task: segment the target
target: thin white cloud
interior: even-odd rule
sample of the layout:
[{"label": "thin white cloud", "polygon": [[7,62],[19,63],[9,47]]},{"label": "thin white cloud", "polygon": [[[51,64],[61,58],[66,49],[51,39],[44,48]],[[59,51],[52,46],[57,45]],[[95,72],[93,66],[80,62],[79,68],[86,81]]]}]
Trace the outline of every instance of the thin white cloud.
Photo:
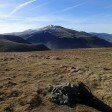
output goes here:
[{"label": "thin white cloud", "polygon": [[31,9],[32,10],[45,6],[49,4],[50,3],[52,2],[50,1],[45,3],[44,3],[37,6]]},{"label": "thin white cloud", "polygon": [[37,1],[38,0],[30,0],[30,1],[23,3],[16,7],[9,15],[10,16],[11,16],[17,12],[17,11],[30,4]]},{"label": "thin white cloud", "polygon": [[78,7],[84,5],[86,3],[82,3],[75,5],[64,9],[60,12],[65,12]]},{"label": "thin white cloud", "polygon": [[73,9],[81,6],[85,4],[86,3],[79,3],[81,4],[77,4],[73,6],[69,7],[66,8],[59,11],[53,13],[53,14],[65,12]]}]

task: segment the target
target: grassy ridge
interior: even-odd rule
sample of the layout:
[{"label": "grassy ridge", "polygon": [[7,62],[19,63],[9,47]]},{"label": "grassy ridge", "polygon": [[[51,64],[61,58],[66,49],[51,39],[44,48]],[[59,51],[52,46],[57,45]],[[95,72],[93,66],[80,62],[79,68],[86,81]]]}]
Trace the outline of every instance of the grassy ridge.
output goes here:
[{"label": "grassy ridge", "polygon": [[27,44],[14,42],[5,40],[1,40],[0,43],[0,52],[12,52],[16,51],[20,52],[29,51],[34,51],[45,50],[49,50],[46,46],[42,45],[37,45]]}]

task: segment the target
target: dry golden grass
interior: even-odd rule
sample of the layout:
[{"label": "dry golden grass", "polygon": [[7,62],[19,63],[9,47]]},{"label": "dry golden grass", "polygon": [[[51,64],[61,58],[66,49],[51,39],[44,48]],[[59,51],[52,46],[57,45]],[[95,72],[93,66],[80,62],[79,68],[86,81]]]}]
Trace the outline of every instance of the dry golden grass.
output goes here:
[{"label": "dry golden grass", "polygon": [[99,98],[101,100],[112,107],[112,50],[111,48],[109,49],[89,49],[67,50],[53,51],[37,52],[15,53],[0,53],[0,112],[98,112],[98,111],[90,107],[79,105],[72,109],[66,106],[58,106],[52,103],[47,99],[46,92],[46,88],[50,85],[52,85],[64,82],[68,82],[75,83],[81,81],[85,83],[91,90],[93,94]]}]

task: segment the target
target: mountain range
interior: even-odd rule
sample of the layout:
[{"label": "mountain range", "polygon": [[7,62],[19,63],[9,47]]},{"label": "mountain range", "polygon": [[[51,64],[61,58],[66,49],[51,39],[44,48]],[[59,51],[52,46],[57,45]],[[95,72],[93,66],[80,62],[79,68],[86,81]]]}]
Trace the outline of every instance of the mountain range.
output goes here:
[{"label": "mountain range", "polygon": [[19,51],[17,52],[26,51],[36,51],[45,50],[49,50],[46,46],[42,45],[35,45],[31,44],[22,38],[17,36],[5,35],[0,35],[0,51],[4,52],[5,51],[10,52]]},{"label": "mountain range", "polygon": [[99,37],[100,38],[101,38],[108,41],[112,43],[112,34],[104,33],[96,33],[92,32],[91,34],[92,34]]},{"label": "mountain range", "polygon": [[8,34],[0,35],[0,51],[28,51],[43,50],[47,50],[52,49],[50,50],[61,49],[66,49],[83,48],[89,48],[106,47],[112,47],[112,43],[104,39],[103,39],[96,35],[84,32],[80,32],[75,30],[70,29],[59,26],[50,25],[39,29],[31,30],[32,29],[21,32],[13,33]]}]

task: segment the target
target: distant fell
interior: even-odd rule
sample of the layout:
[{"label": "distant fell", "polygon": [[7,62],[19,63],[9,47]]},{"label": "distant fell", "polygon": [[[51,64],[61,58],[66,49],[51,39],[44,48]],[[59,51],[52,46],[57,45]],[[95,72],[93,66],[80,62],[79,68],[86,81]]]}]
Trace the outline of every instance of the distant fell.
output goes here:
[{"label": "distant fell", "polygon": [[47,26],[39,29],[31,30],[32,29],[28,30],[27,30],[23,32],[17,33],[13,33],[9,35],[12,35],[19,36],[24,39],[30,43],[35,44],[43,44],[47,46],[48,48],[53,49],[66,49],[83,48],[91,48],[108,47],[112,47],[112,43],[108,42],[108,41],[98,37],[98,36],[84,32],[82,30],[82,32],[66,28],[62,27],[63,26],[59,26],[49,25],[51,26]]},{"label": "distant fell", "polygon": [[49,48],[48,48],[44,45],[35,45],[31,44],[22,38],[17,36],[5,35],[0,35],[0,52],[18,52],[33,51],[38,51],[49,50]]},{"label": "distant fell", "polygon": [[95,35],[93,36],[98,36],[99,38],[103,39],[112,43],[112,34],[104,33],[96,33],[92,32],[91,34]]}]

